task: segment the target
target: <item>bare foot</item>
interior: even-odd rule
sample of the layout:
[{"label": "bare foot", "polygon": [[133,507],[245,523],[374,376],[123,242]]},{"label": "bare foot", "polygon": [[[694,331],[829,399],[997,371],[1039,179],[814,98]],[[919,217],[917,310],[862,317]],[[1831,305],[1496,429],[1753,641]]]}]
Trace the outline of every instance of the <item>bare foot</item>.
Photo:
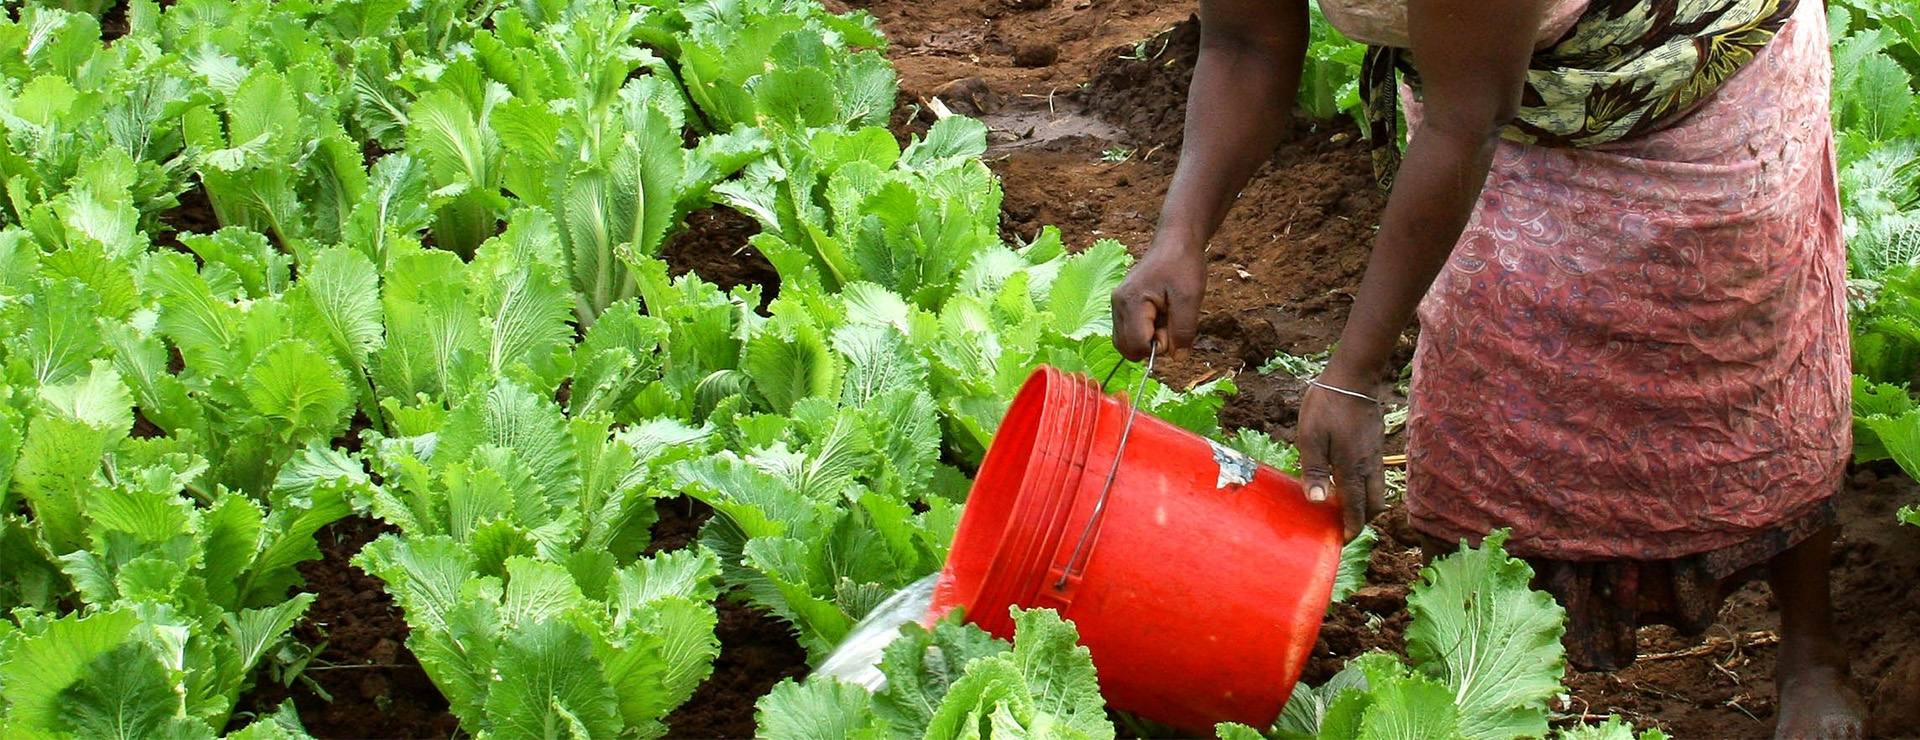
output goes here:
[{"label": "bare foot", "polygon": [[1844,668],[1831,663],[1792,660],[1783,654],[1778,673],[1779,709],[1774,737],[1778,740],[1855,739],[1864,737],[1865,705],[1858,692],[1853,688]]}]

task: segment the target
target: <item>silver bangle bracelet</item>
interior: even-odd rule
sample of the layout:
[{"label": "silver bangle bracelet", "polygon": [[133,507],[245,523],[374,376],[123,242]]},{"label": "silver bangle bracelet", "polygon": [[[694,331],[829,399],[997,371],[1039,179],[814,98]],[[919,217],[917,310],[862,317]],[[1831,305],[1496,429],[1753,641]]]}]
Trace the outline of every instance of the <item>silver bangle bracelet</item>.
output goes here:
[{"label": "silver bangle bracelet", "polygon": [[1381,401],[1371,396],[1355,391],[1327,384],[1320,382],[1318,378],[1314,378],[1306,381],[1308,385],[1314,387],[1337,393],[1359,399],[1365,400],[1377,405],[1381,405]]}]

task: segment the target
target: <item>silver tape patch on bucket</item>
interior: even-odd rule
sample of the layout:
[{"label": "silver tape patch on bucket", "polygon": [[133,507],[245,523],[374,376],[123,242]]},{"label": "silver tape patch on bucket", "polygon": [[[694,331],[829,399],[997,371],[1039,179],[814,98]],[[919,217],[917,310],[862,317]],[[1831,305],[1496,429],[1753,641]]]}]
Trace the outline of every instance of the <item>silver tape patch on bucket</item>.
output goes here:
[{"label": "silver tape patch on bucket", "polygon": [[1215,462],[1218,466],[1217,489],[1238,488],[1246,485],[1253,481],[1257,467],[1257,462],[1238,451],[1209,440]]}]

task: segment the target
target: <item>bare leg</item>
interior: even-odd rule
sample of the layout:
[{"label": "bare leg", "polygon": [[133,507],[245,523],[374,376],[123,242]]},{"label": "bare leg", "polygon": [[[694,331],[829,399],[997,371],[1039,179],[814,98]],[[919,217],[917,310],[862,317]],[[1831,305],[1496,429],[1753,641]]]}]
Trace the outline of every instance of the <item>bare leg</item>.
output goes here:
[{"label": "bare leg", "polygon": [[1775,732],[1775,738],[1862,738],[1865,706],[1850,682],[1847,657],[1835,634],[1831,612],[1829,565],[1833,530],[1828,528],[1771,560],[1771,586],[1780,608],[1782,641],[1776,675],[1780,705]]}]

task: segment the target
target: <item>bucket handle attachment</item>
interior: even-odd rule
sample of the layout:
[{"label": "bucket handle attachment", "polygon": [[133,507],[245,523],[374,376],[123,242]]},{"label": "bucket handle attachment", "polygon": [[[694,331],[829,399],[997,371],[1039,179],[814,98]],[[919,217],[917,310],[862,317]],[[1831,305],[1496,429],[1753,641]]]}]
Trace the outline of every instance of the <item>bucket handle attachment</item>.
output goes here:
[{"label": "bucket handle attachment", "polygon": [[[1149,351],[1138,386],[1130,399],[1129,410],[1112,463],[1094,508],[1078,541],[1053,588],[1057,591],[1065,591],[1078,576],[1077,569],[1083,567],[1081,559],[1103,517],[1131,431],[1147,381],[1150,377],[1158,350],[1158,342],[1155,338],[1150,340]],[[1110,373],[1107,380],[1111,380],[1114,373]],[[1113,369],[1117,372],[1119,364]]]}]

